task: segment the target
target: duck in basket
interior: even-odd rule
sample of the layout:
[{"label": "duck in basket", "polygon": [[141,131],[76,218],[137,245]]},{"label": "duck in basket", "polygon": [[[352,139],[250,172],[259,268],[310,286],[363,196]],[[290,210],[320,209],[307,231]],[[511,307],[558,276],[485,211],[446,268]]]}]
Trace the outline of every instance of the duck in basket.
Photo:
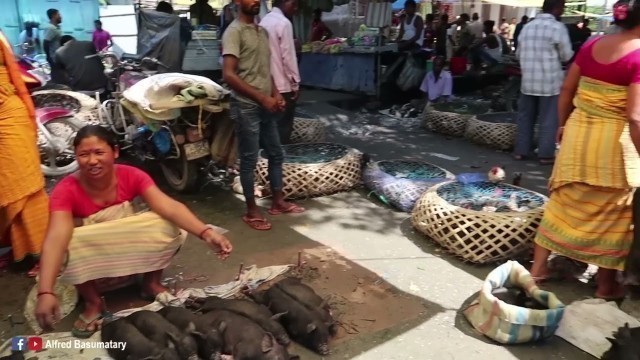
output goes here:
[{"label": "duck in basket", "polygon": [[554,335],[559,325],[563,315],[565,306],[553,293],[539,289],[530,274],[522,265],[515,261],[509,261],[490,272],[487,277],[478,296],[463,312],[465,317],[477,331],[499,343],[511,344],[531,342],[545,339]]}]

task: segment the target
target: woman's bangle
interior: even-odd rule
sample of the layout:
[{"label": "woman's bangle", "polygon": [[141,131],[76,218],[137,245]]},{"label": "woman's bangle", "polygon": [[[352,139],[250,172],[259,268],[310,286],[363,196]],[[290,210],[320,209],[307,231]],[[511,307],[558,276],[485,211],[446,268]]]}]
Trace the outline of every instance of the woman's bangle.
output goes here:
[{"label": "woman's bangle", "polygon": [[205,240],[204,239],[203,237],[206,232],[210,230],[214,230],[213,229],[210,225],[206,225],[205,229],[200,232],[199,237],[201,240]]},{"label": "woman's bangle", "polygon": [[51,295],[57,298],[57,295],[56,294],[52,292],[45,291],[43,292],[38,292],[37,295],[38,298],[43,295]]}]

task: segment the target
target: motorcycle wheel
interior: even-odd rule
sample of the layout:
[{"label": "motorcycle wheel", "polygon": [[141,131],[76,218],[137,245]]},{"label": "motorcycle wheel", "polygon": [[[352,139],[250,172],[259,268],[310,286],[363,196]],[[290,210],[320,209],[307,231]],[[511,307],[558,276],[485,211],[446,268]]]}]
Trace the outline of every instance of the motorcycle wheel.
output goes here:
[{"label": "motorcycle wheel", "polygon": [[184,151],[181,148],[181,155],[179,159],[163,160],[159,163],[163,174],[169,186],[178,192],[187,193],[197,190],[199,171],[199,167],[197,161],[190,161],[186,159]]},{"label": "motorcycle wheel", "polygon": [[[45,126],[56,138],[64,142],[66,146],[60,155],[47,150],[43,145],[42,140],[45,136],[39,133],[39,145],[41,156],[41,169],[44,175],[50,177],[56,177],[66,175],[77,170],[78,166],[73,149],[73,143],[76,133],[88,123],[73,117],[63,118],[50,121]],[[68,162],[69,158],[73,161]]]}]

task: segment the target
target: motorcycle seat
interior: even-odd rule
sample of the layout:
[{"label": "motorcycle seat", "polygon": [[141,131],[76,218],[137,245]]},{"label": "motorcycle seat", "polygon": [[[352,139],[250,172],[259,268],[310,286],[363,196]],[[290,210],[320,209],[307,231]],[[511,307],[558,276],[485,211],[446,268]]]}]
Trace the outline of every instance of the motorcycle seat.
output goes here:
[{"label": "motorcycle seat", "polygon": [[102,94],[106,92],[106,90],[105,88],[101,88],[99,89],[98,89],[90,91],[80,91],[76,90],[75,92],[86,95],[90,97],[95,97],[95,93]]},{"label": "motorcycle seat", "polygon": [[142,60],[143,59],[143,55],[139,54],[134,54],[124,53],[121,58],[123,61],[130,60],[136,61],[138,62]]}]

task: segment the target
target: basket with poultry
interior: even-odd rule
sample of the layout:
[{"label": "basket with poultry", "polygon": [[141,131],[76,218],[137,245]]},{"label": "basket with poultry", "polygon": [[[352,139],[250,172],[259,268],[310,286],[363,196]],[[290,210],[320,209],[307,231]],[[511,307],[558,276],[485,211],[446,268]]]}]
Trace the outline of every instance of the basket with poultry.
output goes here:
[{"label": "basket with poultry", "polygon": [[326,126],[322,120],[313,118],[295,116],[293,124],[293,130],[290,139],[291,143],[317,143],[325,141],[326,130]]},{"label": "basket with poultry", "polygon": [[[286,198],[299,198],[328,195],[342,191],[348,191],[360,184],[361,179],[363,154],[357,150],[343,145],[330,143],[305,143],[301,144],[283,145],[284,154],[283,175],[284,186],[283,191]],[[256,173],[259,182],[267,192],[269,188],[269,169],[267,155],[261,150],[257,165]]]},{"label": "basket with poultry", "polygon": [[424,127],[429,130],[439,133],[454,136],[463,136],[467,127],[468,121],[472,116],[479,114],[484,114],[490,110],[490,106],[489,102],[483,101],[453,100],[455,101],[444,103],[436,103],[428,105],[423,112]]},{"label": "basket with poultry", "polygon": [[542,218],[544,206],[548,200],[544,195],[516,186],[503,183],[504,175],[495,178],[495,168],[486,176],[477,177],[472,174],[459,174],[456,180],[439,184],[431,188],[417,201],[412,214],[412,223],[415,228],[451,253],[467,261],[480,264],[505,260],[531,249],[536,231]]},{"label": "basket with poultry", "polygon": [[492,113],[476,115],[468,119],[468,124],[464,136],[468,139],[476,143],[501,150],[508,150],[512,148],[515,142],[516,130],[517,126],[516,123],[517,113],[513,112],[501,112],[499,113]]},{"label": "basket with poultry", "polygon": [[411,212],[418,198],[429,188],[435,184],[453,179],[454,175],[448,171],[435,165],[426,162],[407,160],[387,160],[371,163],[364,168],[363,175],[363,179],[364,185],[374,193],[384,203],[392,205],[405,212]]}]

